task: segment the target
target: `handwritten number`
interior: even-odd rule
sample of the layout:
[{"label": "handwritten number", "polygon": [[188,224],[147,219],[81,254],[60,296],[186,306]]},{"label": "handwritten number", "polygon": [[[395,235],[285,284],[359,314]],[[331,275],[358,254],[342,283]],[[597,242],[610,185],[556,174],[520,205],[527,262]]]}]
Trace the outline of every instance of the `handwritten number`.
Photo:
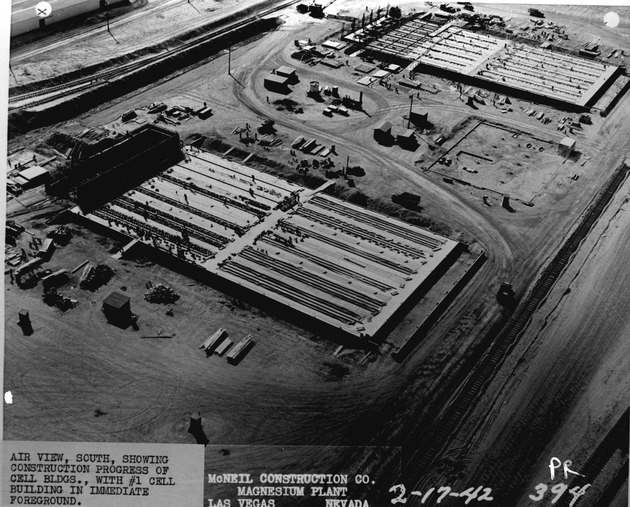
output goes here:
[{"label": "handwritten number", "polygon": [[437,503],[441,503],[442,499],[443,499],[451,492],[451,488],[449,487],[440,487],[438,490],[438,494],[441,493],[442,493],[438,498]]},{"label": "handwritten number", "polygon": [[482,489],[482,487],[478,487],[476,490],[471,487],[463,491],[458,495],[461,497],[467,497],[464,503],[467,504],[471,502],[473,500],[478,496]]},{"label": "handwritten number", "polygon": [[531,495],[529,495],[530,500],[537,502],[540,501],[544,498],[544,495],[547,490],[548,489],[546,485],[542,483],[541,483],[536,486],[536,488],[537,496]]},{"label": "handwritten number", "polygon": [[436,489],[433,487],[426,492],[421,501],[421,503],[423,503],[424,505],[425,502],[433,492]]},{"label": "handwritten number", "polygon": [[495,499],[494,498],[490,496],[492,492],[492,488],[483,488],[483,492],[481,496],[479,496],[478,501],[482,501],[483,500],[488,501],[492,501]]},{"label": "handwritten number", "polygon": [[391,503],[394,504],[400,503],[404,504],[408,501],[404,497],[406,490],[405,486],[401,484],[399,484],[392,486],[389,490],[389,492],[398,492],[398,496],[392,499],[391,498]]},{"label": "handwritten number", "polygon": [[551,492],[556,495],[551,501],[552,504],[555,504],[566,490],[568,486],[566,484],[562,483],[558,483],[551,488]]},{"label": "handwritten number", "polygon": [[573,497],[569,505],[569,507],[573,507],[577,500],[586,493],[586,491],[590,486],[590,484],[587,484],[581,488],[576,486],[576,487],[570,489],[569,491]]}]

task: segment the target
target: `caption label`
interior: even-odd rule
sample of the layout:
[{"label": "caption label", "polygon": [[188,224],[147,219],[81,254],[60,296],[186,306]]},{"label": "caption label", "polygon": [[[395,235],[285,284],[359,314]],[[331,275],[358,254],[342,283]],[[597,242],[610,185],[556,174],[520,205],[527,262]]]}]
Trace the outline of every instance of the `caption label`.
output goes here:
[{"label": "caption label", "polygon": [[228,449],[208,446],[206,450],[205,507],[383,507],[392,478],[400,475],[400,447],[365,446],[233,446]]},{"label": "caption label", "polygon": [[204,447],[197,445],[109,443],[17,442],[4,441],[2,451],[2,505],[73,505],[85,507],[110,507],[115,504],[133,507],[170,507],[174,505],[203,505],[203,465]]}]

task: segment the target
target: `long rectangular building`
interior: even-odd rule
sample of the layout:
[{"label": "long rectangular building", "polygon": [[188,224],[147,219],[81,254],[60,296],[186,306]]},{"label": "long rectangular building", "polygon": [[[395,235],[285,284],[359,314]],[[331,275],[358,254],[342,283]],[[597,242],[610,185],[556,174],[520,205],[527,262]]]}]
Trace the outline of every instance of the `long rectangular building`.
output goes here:
[{"label": "long rectangular building", "polygon": [[[394,60],[406,64],[409,70],[432,72],[457,80],[510,94],[520,95],[574,109],[585,109],[594,104],[597,100],[621,73],[619,67],[571,55],[498,38],[491,35],[469,31],[451,22],[441,26],[425,17],[413,19],[380,35],[365,46],[368,52],[387,61]],[[349,34],[346,38],[353,40],[354,34]]]},{"label": "long rectangular building", "polygon": [[372,338],[396,313],[402,304],[443,272],[458,253],[458,243],[425,230],[323,194],[323,188],[310,190],[253,169],[192,148],[185,148],[186,159],[95,210],[85,213],[78,207],[72,210],[79,215],[157,248],[254,294],[355,337]]}]

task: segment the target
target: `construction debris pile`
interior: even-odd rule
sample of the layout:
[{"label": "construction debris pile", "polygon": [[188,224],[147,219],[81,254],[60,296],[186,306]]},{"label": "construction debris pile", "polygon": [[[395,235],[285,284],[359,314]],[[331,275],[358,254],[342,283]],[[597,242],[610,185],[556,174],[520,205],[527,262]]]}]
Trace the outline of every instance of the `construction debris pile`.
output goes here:
[{"label": "construction debris pile", "polygon": [[58,293],[56,288],[52,287],[44,292],[42,296],[45,303],[49,306],[53,306],[57,308],[62,311],[66,311],[74,307],[78,302],[78,301],[67,297],[60,293]]},{"label": "construction debris pile", "polygon": [[148,292],[144,294],[144,299],[149,302],[154,303],[171,304],[177,301],[180,297],[173,289],[169,287],[159,283],[154,285],[149,281],[146,286],[149,288]]},{"label": "construction debris pile", "polygon": [[52,238],[57,244],[62,245],[67,245],[70,241],[72,237],[72,233],[68,226],[62,225],[57,228],[49,233],[48,236]]},{"label": "construction debris pile", "polygon": [[102,286],[108,283],[110,279],[114,276],[114,271],[109,266],[102,264],[95,266],[88,264],[84,269],[79,282],[80,289],[95,291]]}]

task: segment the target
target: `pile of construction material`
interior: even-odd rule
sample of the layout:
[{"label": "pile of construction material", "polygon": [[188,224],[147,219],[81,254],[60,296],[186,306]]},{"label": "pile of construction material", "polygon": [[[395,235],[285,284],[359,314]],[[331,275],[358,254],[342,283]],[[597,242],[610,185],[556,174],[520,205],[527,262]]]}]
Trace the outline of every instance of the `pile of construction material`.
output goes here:
[{"label": "pile of construction material", "polygon": [[226,356],[228,362],[234,365],[238,364],[254,345],[252,334],[248,334],[235,344],[232,340],[228,338],[229,334],[225,329],[219,328],[198,347],[205,350],[207,357],[214,355],[222,356],[229,350]]},{"label": "pile of construction material", "polygon": [[152,284],[150,281],[147,285],[149,289],[147,293],[144,294],[144,299],[149,302],[154,303],[171,304],[177,301],[180,297],[173,289],[169,287],[162,284]]},{"label": "pile of construction material", "polygon": [[102,264],[95,266],[91,264],[87,264],[84,269],[80,278],[79,285],[81,289],[93,291],[108,283],[114,275],[114,271],[109,266]]},{"label": "pile of construction material", "polygon": [[57,244],[61,245],[65,245],[69,243],[72,237],[72,233],[69,227],[62,225],[49,233],[48,237],[52,238]]},{"label": "pile of construction material", "polygon": [[76,306],[77,302],[76,300],[67,297],[60,293],[58,293],[56,287],[52,287],[43,292],[43,299],[46,304],[50,306],[54,306],[62,311],[66,311]]}]

